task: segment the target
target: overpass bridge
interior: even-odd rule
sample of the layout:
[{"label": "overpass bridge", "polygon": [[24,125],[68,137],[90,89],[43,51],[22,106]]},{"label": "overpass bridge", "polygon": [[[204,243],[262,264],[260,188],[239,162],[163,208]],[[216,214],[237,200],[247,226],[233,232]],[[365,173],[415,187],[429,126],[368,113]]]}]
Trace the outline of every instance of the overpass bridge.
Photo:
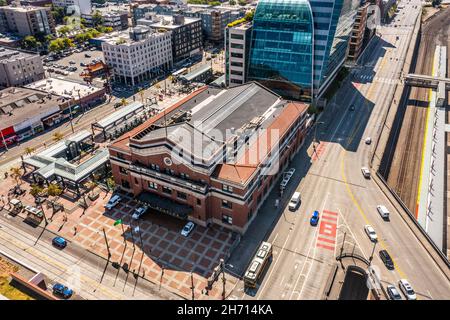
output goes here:
[{"label": "overpass bridge", "polygon": [[447,52],[447,48],[444,46],[436,46],[436,53],[438,61],[437,75],[435,76],[424,75],[416,74],[409,74],[404,77],[404,83],[407,85],[417,87],[428,88],[433,89],[436,93],[436,107],[443,107],[445,100],[447,91],[450,90],[450,78],[446,78],[445,72],[447,68],[446,64]]}]

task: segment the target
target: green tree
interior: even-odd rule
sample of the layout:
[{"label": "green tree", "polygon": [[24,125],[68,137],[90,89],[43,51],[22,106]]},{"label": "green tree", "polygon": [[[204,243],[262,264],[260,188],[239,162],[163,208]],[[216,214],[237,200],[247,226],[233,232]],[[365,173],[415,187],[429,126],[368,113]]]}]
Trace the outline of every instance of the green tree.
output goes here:
[{"label": "green tree", "polygon": [[6,6],[9,4],[5,1],[7,0],[0,0],[0,6]]},{"label": "green tree", "polygon": [[238,0],[238,2],[240,6],[244,6],[247,5],[247,1],[245,0]]},{"label": "green tree", "polygon": [[94,27],[94,28],[103,24],[104,21],[100,11],[98,10],[96,10],[94,14],[92,16],[92,23]]},{"label": "green tree", "polygon": [[234,0],[230,0],[229,3],[231,5],[235,5],[236,3],[236,1]]},{"label": "green tree", "polygon": [[53,140],[56,142],[62,140],[64,136],[63,135],[63,134],[59,132],[55,132],[52,136],[53,136]]},{"label": "green tree", "polygon": [[44,190],[41,186],[34,184],[31,185],[30,193],[33,197],[37,197],[38,195],[44,191]]},{"label": "green tree", "polygon": [[18,187],[20,183],[20,179],[22,175],[22,169],[19,167],[13,167],[9,169],[12,177],[16,182],[16,183]]},{"label": "green tree", "polygon": [[51,14],[52,14],[54,19],[57,24],[61,24],[63,23],[63,19],[65,16],[65,11],[63,7],[58,7],[52,6],[51,9]]},{"label": "green tree", "polygon": [[22,47],[25,49],[30,49],[30,50],[38,48],[42,44],[33,36],[26,36],[22,41]]},{"label": "green tree", "polygon": [[68,26],[64,26],[62,27],[58,30],[60,34],[65,35],[70,32],[72,28]]}]

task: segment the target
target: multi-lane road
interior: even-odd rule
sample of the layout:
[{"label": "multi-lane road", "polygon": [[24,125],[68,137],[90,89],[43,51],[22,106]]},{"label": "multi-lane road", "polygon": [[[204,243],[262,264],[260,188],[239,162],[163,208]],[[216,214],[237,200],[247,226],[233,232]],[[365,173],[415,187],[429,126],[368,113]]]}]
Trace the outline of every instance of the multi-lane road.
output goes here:
[{"label": "multi-lane road", "polygon": [[[378,235],[379,241],[375,249],[373,264],[381,273],[381,282],[385,287],[389,282],[397,285],[398,279],[407,278],[415,289],[419,299],[450,299],[449,272],[438,267],[393,206],[372,179],[365,179],[361,173],[361,167],[369,165],[373,145],[365,145],[365,137],[377,138],[400,74],[414,25],[419,12],[420,2],[416,0],[405,4],[394,25],[378,27],[378,36],[374,38],[347,80],[328,106],[320,120],[317,131],[320,143],[311,165],[309,163],[312,152],[310,139],[296,157],[291,166],[297,169],[287,197],[296,190],[301,192],[302,202],[300,207],[294,214],[286,208],[267,239],[274,244],[273,259],[257,290],[252,292],[244,291],[242,282],[238,285],[233,293],[234,297],[248,299],[321,299],[345,232],[347,246],[353,244],[356,251],[367,258],[371,255],[373,244],[364,232],[364,225],[372,225]],[[388,271],[379,258],[378,250],[386,249],[394,259],[396,270]],[[375,209],[378,204],[384,204],[391,212],[390,221],[383,221]],[[313,227],[308,223],[313,210],[319,210],[324,226]],[[349,107],[354,104],[354,111]]]},{"label": "multi-lane road", "polygon": [[4,254],[29,267],[46,275],[49,286],[57,282],[63,283],[73,289],[77,296],[87,299],[120,300],[129,299],[180,299],[179,297],[141,278],[135,279],[133,275],[114,268],[111,263],[102,258],[71,242],[63,251],[52,246],[51,241],[55,235],[40,228],[35,229],[25,223],[18,217],[12,217],[5,211],[0,210],[0,254]]}]

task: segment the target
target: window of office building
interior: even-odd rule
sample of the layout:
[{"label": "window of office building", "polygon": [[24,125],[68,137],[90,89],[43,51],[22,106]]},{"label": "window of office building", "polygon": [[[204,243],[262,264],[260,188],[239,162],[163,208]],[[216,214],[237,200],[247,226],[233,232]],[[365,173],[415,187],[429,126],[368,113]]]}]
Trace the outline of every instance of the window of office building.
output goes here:
[{"label": "window of office building", "polygon": [[164,186],[163,185],[162,190],[163,192],[167,194],[172,194],[172,189],[168,187]]},{"label": "window of office building", "polygon": [[178,198],[186,200],[187,198],[187,194],[179,191],[177,191],[177,196]]},{"label": "window of office building", "polygon": [[222,214],[222,222],[226,223],[230,225],[232,225],[232,216],[229,214]]},{"label": "window of office building", "polygon": [[229,186],[230,185],[223,184],[222,186],[222,190],[225,191],[232,193],[233,191],[233,187]]},{"label": "window of office building", "polygon": [[222,207],[229,208],[227,209],[232,209],[232,203],[226,200],[222,200]]},{"label": "window of office building", "polygon": [[158,188],[158,184],[154,182],[149,181],[148,183],[148,187],[152,189],[157,190]]}]

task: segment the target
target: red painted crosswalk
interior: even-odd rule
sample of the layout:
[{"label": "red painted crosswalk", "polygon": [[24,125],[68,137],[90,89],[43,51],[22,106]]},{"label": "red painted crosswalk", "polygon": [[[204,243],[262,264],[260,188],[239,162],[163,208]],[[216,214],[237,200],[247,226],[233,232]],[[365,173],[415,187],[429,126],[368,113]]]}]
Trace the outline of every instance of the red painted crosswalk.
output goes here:
[{"label": "red painted crosswalk", "polygon": [[338,213],[327,210],[324,210],[320,217],[319,234],[316,243],[316,247],[325,249],[327,250],[334,251],[336,242],[337,227],[338,219]]}]

